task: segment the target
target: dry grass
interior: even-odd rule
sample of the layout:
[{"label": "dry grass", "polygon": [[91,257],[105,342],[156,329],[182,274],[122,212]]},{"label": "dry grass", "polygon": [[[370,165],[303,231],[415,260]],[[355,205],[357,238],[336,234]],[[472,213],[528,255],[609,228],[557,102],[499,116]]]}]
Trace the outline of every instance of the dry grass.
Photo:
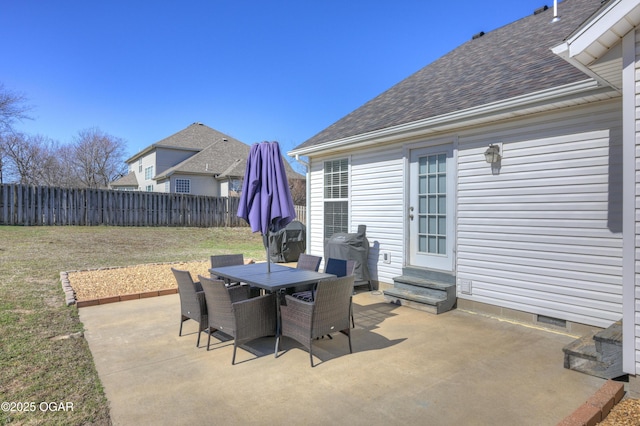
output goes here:
[{"label": "dry grass", "polygon": [[67,271],[168,262],[204,262],[213,254],[240,252],[257,260],[265,260],[265,255],[260,235],[251,233],[248,228],[223,229],[179,228],[55,227],[20,227],[0,226],[0,349],[0,402],[72,402],[75,409],[71,412],[16,411],[12,412],[0,411],[0,424],[44,424],[51,425],[110,424],[108,405],[86,341],[81,338],[63,338],[72,335],[79,335],[83,329],[76,306],[66,307],[59,279],[60,271]]}]

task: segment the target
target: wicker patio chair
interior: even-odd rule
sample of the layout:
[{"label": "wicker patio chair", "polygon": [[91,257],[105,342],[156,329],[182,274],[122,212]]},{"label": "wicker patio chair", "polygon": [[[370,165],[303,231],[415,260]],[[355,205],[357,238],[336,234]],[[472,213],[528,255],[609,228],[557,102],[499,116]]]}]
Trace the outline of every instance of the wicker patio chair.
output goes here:
[{"label": "wicker patio chair", "polygon": [[277,322],[276,311],[276,294],[271,294],[250,298],[250,290],[248,286],[235,286],[227,287],[223,281],[199,276],[206,298],[208,313],[208,325],[209,335],[207,345],[207,351],[210,346],[211,335],[218,330],[234,338],[234,347],[232,361],[232,365],[235,364],[236,350],[238,346],[258,338],[275,335]]},{"label": "wicker patio chair", "polygon": [[[211,268],[239,265],[244,265],[244,258],[243,254],[228,254],[224,255],[214,255],[210,256]],[[241,283],[236,282],[232,282],[231,280],[220,277],[215,276],[211,276],[212,279],[219,279],[224,281],[228,285],[236,285]]]},{"label": "wicker patio chair", "polygon": [[[298,269],[308,270],[317,272],[322,259],[322,257],[303,253],[299,255],[296,267]],[[309,285],[298,286],[291,288],[287,289],[287,294],[294,294],[306,292],[313,290],[316,284],[307,284]]]},{"label": "wicker patio chair", "polygon": [[199,325],[197,342],[196,346],[199,347],[200,338],[201,332],[205,330],[208,326],[207,309],[204,292],[201,286],[200,282],[194,282],[189,271],[179,270],[171,267],[171,269],[177,281],[181,307],[181,316],[179,336],[181,336],[183,323],[190,319],[196,321]]},{"label": "wicker patio chair", "polygon": [[[337,277],[341,277],[351,275],[353,275],[355,270],[355,261],[349,260],[350,261],[339,259],[329,258],[324,272],[335,275]],[[313,301],[314,297],[315,289],[316,284],[311,284],[312,288],[301,291],[297,291],[293,293],[293,296],[302,300],[309,301]]]},{"label": "wicker patio chair", "polygon": [[[348,337],[350,354],[352,351],[350,325],[350,304],[355,276],[351,275],[345,277],[322,280],[317,286],[315,300],[311,303],[296,298],[289,295],[285,296],[285,303],[280,307],[281,315],[281,336],[290,337],[305,346],[309,351],[311,366],[314,367],[313,360],[312,346],[314,339],[340,331]],[[276,341],[276,354],[278,353],[280,336]]]},{"label": "wicker patio chair", "polygon": [[318,272],[322,257],[308,254],[302,252],[299,256],[296,267],[300,269],[315,271]]},{"label": "wicker patio chair", "polygon": [[[354,275],[356,263],[354,260],[345,260],[332,258],[328,258],[325,270],[326,273],[330,273],[338,277]],[[299,292],[295,292],[293,296],[302,300],[309,301],[313,301],[315,294],[315,283],[314,288]],[[352,299],[351,297],[350,310],[350,315],[352,327],[355,328],[355,324],[354,320]],[[331,338],[330,334],[328,338]]]}]

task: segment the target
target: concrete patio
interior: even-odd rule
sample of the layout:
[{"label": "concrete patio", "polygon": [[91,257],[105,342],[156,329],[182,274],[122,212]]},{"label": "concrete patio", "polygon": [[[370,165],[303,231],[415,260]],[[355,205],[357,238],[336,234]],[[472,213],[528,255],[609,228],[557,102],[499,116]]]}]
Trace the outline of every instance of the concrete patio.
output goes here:
[{"label": "concrete patio", "polygon": [[354,297],[356,327],[352,332],[354,354],[349,354],[346,337],[338,333],[333,340],[321,339],[314,349],[316,367],[310,368],[308,352],[291,340],[284,339],[278,359],[273,356],[274,338],[261,339],[238,349],[237,365],[231,366],[233,344],[212,338],[212,351],[206,352],[206,334],[202,335],[201,348],[196,348],[196,322],[185,321],[183,337],[178,337],[180,311],[178,294],[81,308],[80,318],[109,402],[113,425],[164,424],[259,424],[322,425],[329,424],[362,425],[385,424],[472,425],[554,425],[570,414],[603,385],[604,380],[564,369],[562,347],[573,340],[573,336],[499,320],[455,309],[439,316],[386,303],[380,294],[363,292]]}]

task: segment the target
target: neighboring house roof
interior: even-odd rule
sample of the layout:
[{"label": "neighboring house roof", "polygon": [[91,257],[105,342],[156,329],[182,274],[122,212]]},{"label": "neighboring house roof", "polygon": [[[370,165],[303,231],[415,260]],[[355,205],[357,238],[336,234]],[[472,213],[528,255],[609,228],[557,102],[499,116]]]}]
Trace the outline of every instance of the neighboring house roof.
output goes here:
[{"label": "neighboring house roof", "polygon": [[[212,142],[206,147],[197,153],[178,164],[157,175],[155,179],[159,180],[167,178],[175,173],[188,174],[193,174],[217,176],[223,173],[229,169],[230,165],[234,165],[239,161],[246,163],[250,150],[249,146],[232,138],[225,138],[225,139]],[[243,177],[244,173],[244,168],[243,166],[242,173],[236,177]]]},{"label": "neighboring house roof", "polygon": [[[250,151],[250,146],[238,140],[213,129],[201,123],[196,122],[179,132],[147,147],[142,151],[125,161],[130,163],[158,148],[176,149],[190,151],[194,151],[194,155],[156,175],[153,179],[160,181],[168,178],[175,173],[182,174],[207,175],[222,178],[243,178],[246,166],[246,161]],[[305,179],[302,175],[296,173],[288,162],[284,161],[286,174],[289,179]]]},{"label": "neighboring house roof", "polygon": [[129,172],[128,174],[117,179],[110,183],[111,188],[112,187],[127,187],[131,186],[132,187],[138,187],[138,183],[135,172]]},{"label": "neighboring house roof", "polygon": [[176,133],[149,146],[126,160],[126,164],[132,162],[145,155],[156,148],[175,148],[185,150],[201,151],[209,146],[213,143],[225,140],[243,143],[203,124],[198,122],[195,122],[183,130]]},{"label": "neighboring house roof", "polygon": [[471,40],[420,70],[341,119],[295,148],[293,152],[338,140],[469,109],[589,79],[588,76],[553,53],[551,49],[561,42],[602,6],[601,0],[565,0],[559,4],[560,21],[552,23],[553,14],[551,9],[527,17]]}]

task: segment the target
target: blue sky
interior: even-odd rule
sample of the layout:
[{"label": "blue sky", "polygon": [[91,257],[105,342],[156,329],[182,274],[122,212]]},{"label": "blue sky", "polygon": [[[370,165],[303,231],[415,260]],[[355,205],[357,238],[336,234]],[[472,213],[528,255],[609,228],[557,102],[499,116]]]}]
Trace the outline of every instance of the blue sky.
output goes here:
[{"label": "blue sky", "polygon": [[94,127],[125,140],[130,155],[198,121],[249,144],[266,140],[279,142],[283,151],[287,152],[369,100],[471,38],[480,31],[487,32],[524,17],[545,4],[552,9],[554,0],[437,1],[393,0],[251,1],[247,0],[157,1],[116,0],[104,1],[68,1],[0,0],[0,80],[7,89],[25,94],[33,108],[30,114],[34,119],[18,124],[17,129],[26,133],[44,135],[66,144],[81,130]]}]

